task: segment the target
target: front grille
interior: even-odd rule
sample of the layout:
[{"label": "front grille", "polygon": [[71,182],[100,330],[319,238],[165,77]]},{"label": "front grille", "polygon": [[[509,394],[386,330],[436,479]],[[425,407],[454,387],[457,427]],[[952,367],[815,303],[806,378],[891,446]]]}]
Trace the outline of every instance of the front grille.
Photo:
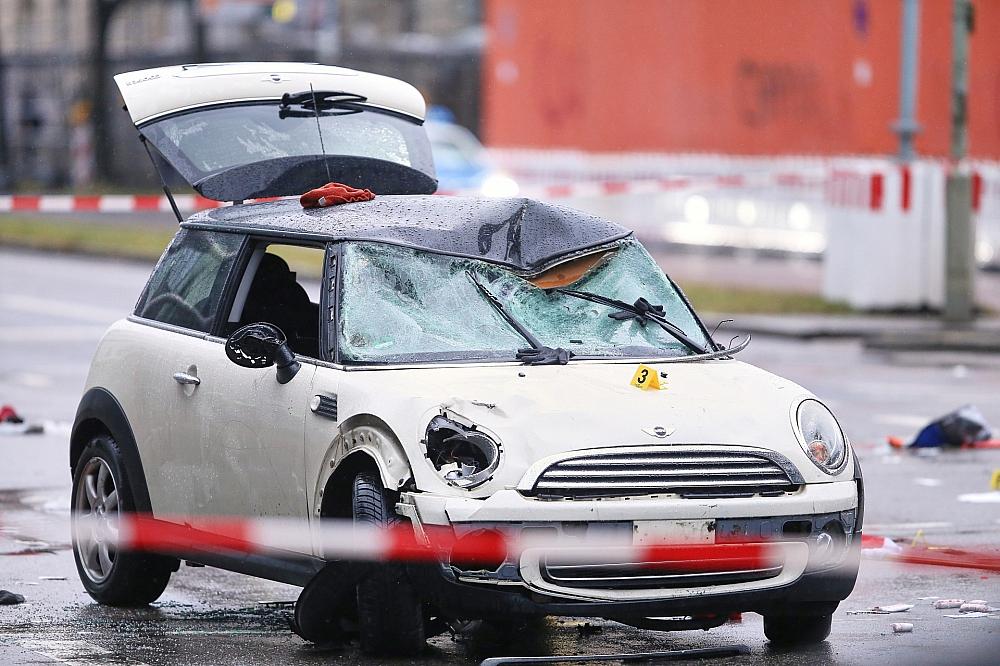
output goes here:
[{"label": "front grille", "polygon": [[803,480],[792,463],[779,454],[770,451],[726,446],[672,446],[668,447],[639,447],[621,451],[607,450],[565,458],[550,465],[538,476],[529,494],[542,498],[616,497],[637,495],[672,494],[693,498],[749,497],[756,495],[777,495],[798,490]]},{"label": "front grille", "polygon": [[730,571],[693,572],[689,570],[671,570],[668,562],[632,562],[609,564],[562,564],[543,562],[541,569],[542,577],[549,582],[566,588],[609,589],[669,589],[710,586],[757,581],[775,577],[781,573],[782,566]]}]

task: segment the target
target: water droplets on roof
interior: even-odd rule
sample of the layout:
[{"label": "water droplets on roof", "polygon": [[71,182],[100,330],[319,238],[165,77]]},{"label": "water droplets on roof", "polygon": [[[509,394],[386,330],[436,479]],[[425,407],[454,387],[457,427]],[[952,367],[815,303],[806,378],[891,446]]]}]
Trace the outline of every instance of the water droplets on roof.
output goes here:
[{"label": "water droplets on roof", "polygon": [[342,204],[335,207],[303,210],[296,201],[288,200],[220,208],[192,215],[183,225],[189,227],[301,237],[319,240],[367,240],[397,244],[481,259],[523,270],[538,270],[563,255],[611,242],[629,235],[628,230],[614,223],[592,215],[564,207],[521,198],[505,199],[407,195],[381,195],[372,201]]}]

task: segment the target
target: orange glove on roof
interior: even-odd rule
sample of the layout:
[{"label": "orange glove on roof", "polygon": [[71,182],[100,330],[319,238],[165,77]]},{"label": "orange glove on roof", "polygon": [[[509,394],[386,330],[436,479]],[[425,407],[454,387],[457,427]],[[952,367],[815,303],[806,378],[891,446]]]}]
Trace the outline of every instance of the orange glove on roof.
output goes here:
[{"label": "orange glove on roof", "polygon": [[301,206],[306,209],[324,207],[340,204],[372,200],[376,196],[369,189],[358,189],[339,183],[331,182],[321,187],[308,191],[300,197]]}]

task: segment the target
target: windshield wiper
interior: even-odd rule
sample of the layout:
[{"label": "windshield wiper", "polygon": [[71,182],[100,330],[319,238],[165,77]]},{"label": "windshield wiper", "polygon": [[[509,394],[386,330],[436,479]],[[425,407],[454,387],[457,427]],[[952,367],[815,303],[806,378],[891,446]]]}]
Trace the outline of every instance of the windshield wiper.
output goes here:
[{"label": "windshield wiper", "polygon": [[561,348],[551,348],[544,345],[521,323],[508,312],[500,299],[489,290],[471,271],[467,270],[466,274],[469,279],[497,312],[530,346],[517,351],[516,358],[529,365],[565,365],[574,355],[571,351]]},{"label": "windshield wiper", "polygon": [[311,90],[301,92],[284,94],[279,105],[279,118],[284,119],[289,117],[298,118],[306,118],[316,116],[323,116],[346,115],[363,112],[367,98],[356,94],[339,91],[315,91]]},{"label": "windshield wiper", "polygon": [[710,351],[707,346],[703,347],[689,337],[677,326],[666,319],[663,306],[650,304],[646,299],[641,297],[632,304],[589,292],[560,288],[556,288],[556,292],[616,309],[616,311],[609,314],[610,318],[620,321],[635,319],[641,326],[645,326],[647,322],[652,321],[696,354],[703,354]]}]

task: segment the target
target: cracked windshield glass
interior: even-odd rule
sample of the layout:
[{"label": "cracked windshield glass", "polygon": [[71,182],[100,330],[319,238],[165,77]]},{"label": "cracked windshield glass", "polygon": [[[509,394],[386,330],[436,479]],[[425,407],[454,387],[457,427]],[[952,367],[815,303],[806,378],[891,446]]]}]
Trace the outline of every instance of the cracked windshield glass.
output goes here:
[{"label": "cracked windshield glass", "polygon": [[469,271],[501,301],[508,312],[547,346],[567,348],[578,357],[635,357],[680,356],[692,353],[683,344],[652,322],[644,326],[635,319],[620,321],[608,317],[615,309],[538,287],[570,287],[631,303],[642,297],[665,308],[665,317],[701,345],[708,343],[705,334],[675,287],[638,242],[628,240],[603,253],[580,276],[558,282],[549,275],[560,270],[558,266],[535,278],[525,278],[494,264],[384,244],[359,243],[346,245],[340,328],[340,350],[342,359],[349,362],[396,362],[471,359],[513,359],[516,350],[529,345],[497,312],[470,279]]}]

